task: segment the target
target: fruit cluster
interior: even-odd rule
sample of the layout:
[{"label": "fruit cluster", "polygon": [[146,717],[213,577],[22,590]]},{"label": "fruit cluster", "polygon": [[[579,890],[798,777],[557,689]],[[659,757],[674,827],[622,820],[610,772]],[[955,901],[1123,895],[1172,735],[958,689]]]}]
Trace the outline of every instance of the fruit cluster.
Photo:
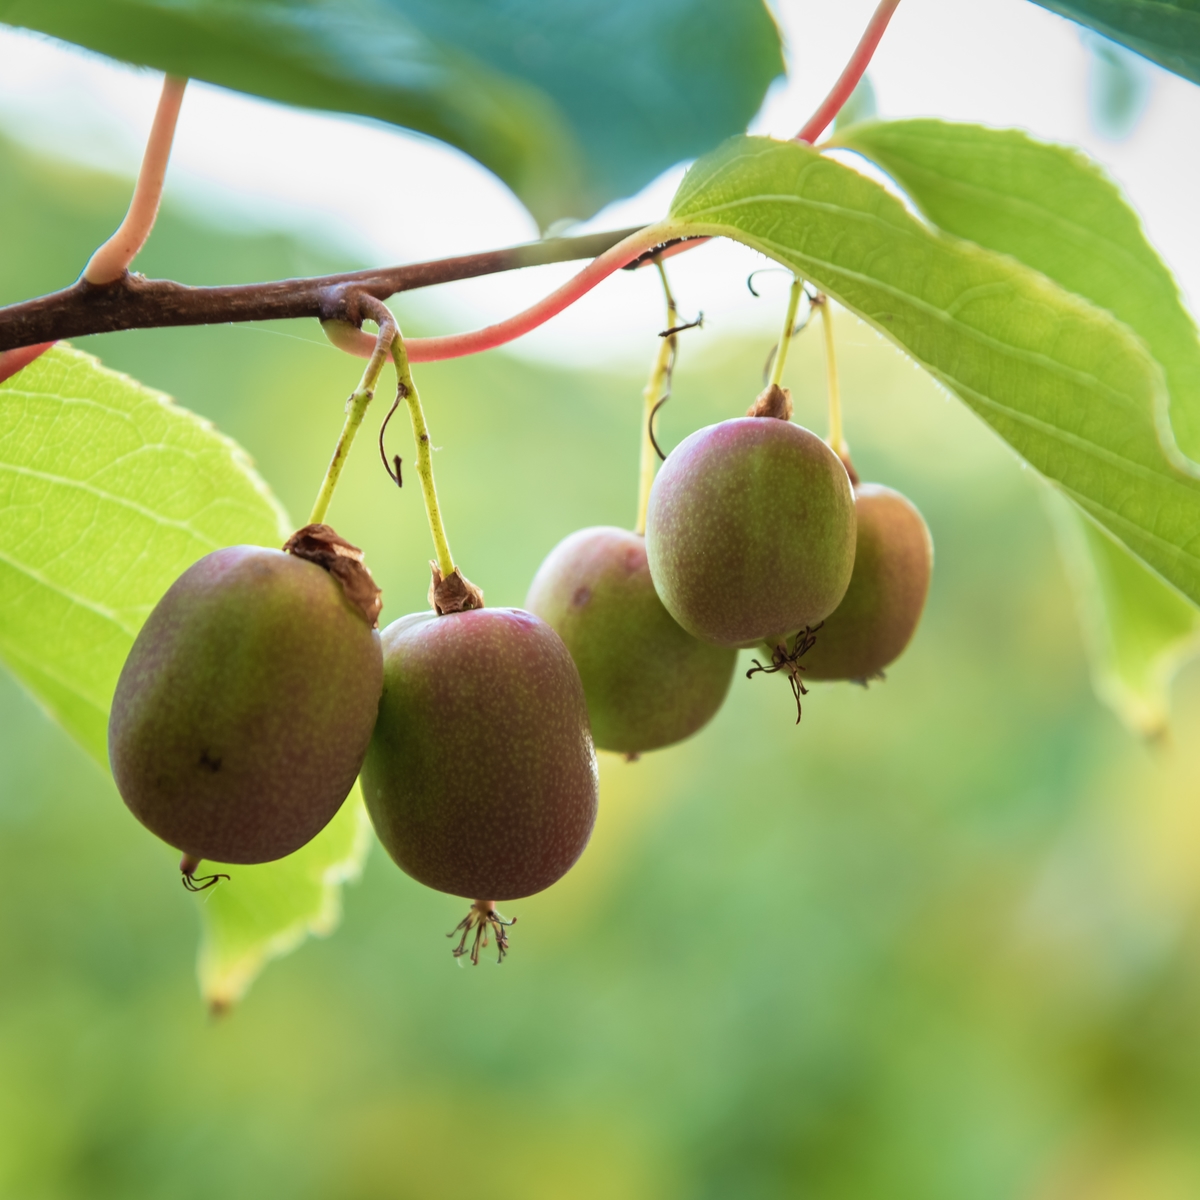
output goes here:
[{"label": "fruit cluster", "polygon": [[533,579],[525,610],[484,607],[482,593],[455,570],[444,579],[435,565],[431,612],[407,615],[377,633],[381,598],[357,550],[323,523],[305,526],[280,551],[245,545],[215,551],[186,570],[157,605],[136,640],[117,685],[108,733],[112,770],[127,806],[150,830],[183,853],[184,883],[198,889],[219,877],[195,878],[200,860],[247,864],[273,860],[299,849],[329,822],[360,775],[367,808],[382,844],[402,869],[424,885],[473,900],[455,953],[473,957],[495,935],[502,958],[508,938],[495,902],[529,896],[556,882],[579,858],[592,832],[598,800],[595,747],[635,757],[691,736],[716,714],[729,688],[739,647],[763,647],[750,672],[784,673],[799,704],[803,679],[871,680],[901,653],[916,628],[929,583],[933,550],[924,520],[906,498],[882,486],[859,483],[848,463],[817,436],[792,422],[789,393],[773,383],[746,416],[698,430],[668,456],[649,493],[645,536],[611,526],[580,530],[553,549]]}]

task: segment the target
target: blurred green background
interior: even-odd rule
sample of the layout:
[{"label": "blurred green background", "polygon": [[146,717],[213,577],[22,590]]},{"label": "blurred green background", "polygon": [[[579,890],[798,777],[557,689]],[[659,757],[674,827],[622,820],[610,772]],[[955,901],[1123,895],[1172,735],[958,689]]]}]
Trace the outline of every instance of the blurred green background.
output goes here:
[{"label": "blurred green background", "polygon": [[[0,1196],[34,1200],[70,1197],[523,1200],[564,1197],[1172,1200],[1200,1195],[1200,738],[1200,675],[1180,680],[1174,743],[1142,747],[1091,696],[1070,598],[1033,477],[972,417],[868,330],[842,317],[840,358],[850,438],[861,475],[902,488],[925,512],[938,555],[929,607],[915,642],[882,685],[814,687],[800,728],[781,680],[738,677],[723,713],[692,742],[633,764],[605,757],[598,831],[580,866],[550,892],[505,908],[521,918],[504,968],[458,969],[443,935],[462,917],[462,902],[416,886],[373,847],[363,882],[347,890],[343,928],[270,967],[238,1010],[219,1022],[206,1017],[193,980],[197,906],[104,777],[7,676],[0,690]],[[454,553],[493,604],[519,604],[541,558],[561,536],[583,525],[633,520],[641,377],[547,370],[495,354],[419,369]],[[360,367],[324,344],[315,325],[136,332],[77,343],[210,418],[246,446],[296,519],[305,517]],[[40,161],[0,143],[0,304],[65,285],[122,216],[129,185]],[[392,487],[365,435],[330,514],[339,531],[365,547],[392,617],[425,604],[429,544],[417,489]],[[138,268],[195,283],[235,282],[344,267],[286,238],[218,230],[169,209]],[[661,436],[671,446],[694,427],[741,412],[757,390],[766,344],[728,342],[689,333]],[[819,340],[801,337],[788,370],[801,421],[823,431],[824,382]],[[420,331],[420,294],[399,303],[407,329]],[[398,421],[391,437],[408,460],[412,442]]]}]

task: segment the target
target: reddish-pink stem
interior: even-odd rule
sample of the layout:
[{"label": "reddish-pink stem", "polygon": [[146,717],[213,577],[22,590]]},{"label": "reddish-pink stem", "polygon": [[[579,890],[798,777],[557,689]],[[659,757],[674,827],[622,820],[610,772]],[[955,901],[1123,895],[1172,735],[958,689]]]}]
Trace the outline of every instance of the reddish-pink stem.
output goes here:
[{"label": "reddish-pink stem", "polygon": [[0,384],[14,375],[54,345],[54,341],[43,343],[0,352]]},{"label": "reddish-pink stem", "polygon": [[[595,260],[569,282],[537,304],[506,321],[470,333],[433,338],[410,339],[406,344],[411,362],[435,361],[472,354],[504,344],[532,330],[559,313],[608,276],[666,237],[652,227],[631,236]],[[821,135],[847,101],[864,74],[900,1],[881,0],[845,68],[824,101],[794,139],[812,144]],[[353,344],[353,352],[369,358],[376,340],[362,332]],[[702,240],[696,239],[668,248],[664,256],[692,249]],[[339,338],[338,344],[347,349],[346,340]]]},{"label": "reddish-pink stem", "polygon": [[823,133],[847,101],[864,74],[900,1],[896,0],[881,0],[873,16],[849,61],[828,95],[794,139],[811,144]]},{"label": "reddish-pink stem", "polygon": [[167,74],[164,80],[159,102],[128,211],[118,230],[94,253],[84,270],[84,278],[91,284],[113,283],[124,274],[149,237],[157,216],[177,122],[187,80]]},{"label": "reddish-pink stem", "polygon": [[[503,345],[533,330],[564,310],[616,271],[674,235],[669,227],[659,224],[638,231],[612,247],[564,284],[535,305],[499,323],[466,333],[436,337],[405,339],[409,362],[440,361],[477,353]],[[327,332],[339,348],[368,359],[376,346],[376,338],[361,331],[326,326]]]},{"label": "reddish-pink stem", "polygon": [[[543,300],[511,318],[479,330],[461,334],[409,340],[406,344],[410,362],[438,361],[472,354],[503,345],[540,326],[582,297],[610,275],[650,249],[675,236],[667,224],[661,224],[638,231],[593,260],[586,268]],[[844,105],[864,74],[900,1],[881,0],[847,64],[828,95],[794,140],[812,143],[821,135]],[[343,350],[369,359],[376,348],[376,338],[350,326],[326,326],[332,340]],[[10,377],[54,344],[50,342],[0,353],[0,382]],[[696,238],[668,248],[663,252],[665,257],[693,248],[707,239]],[[182,93],[182,80],[175,84]]]}]

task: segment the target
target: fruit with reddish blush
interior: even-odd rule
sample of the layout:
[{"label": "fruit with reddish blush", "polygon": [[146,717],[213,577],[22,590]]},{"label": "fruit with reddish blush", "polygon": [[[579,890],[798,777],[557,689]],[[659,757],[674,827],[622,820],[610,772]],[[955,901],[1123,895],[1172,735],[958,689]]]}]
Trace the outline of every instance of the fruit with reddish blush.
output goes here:
[{"label": "fruit with reddish blush", "polygon": [[724,421],[691,434],[667,457],[653,485],[648,508],[646,541],[649,568],[658,593],[669,613],[690,633],[713,644],[730,647],[749,646],[768,636],[821,622],[838,606],[850,581],[855,551],[855,508],[849,479],[841,460],[819,437],[790,421],[770,416],[753,416]]},{"label": "fruit with reddish blush", "polygon": [[803,657],[805,679],[867,681],[876,677],[903,652],[916,630],[929,589],[934,551],[929,531],[918,509],[900,493],[878,484],[861,484],[856,487],[857,547],[852,579],[843,600],[815,634],[815,642]]},{"label": "fruit with reddish blush", "polygon": [[596,747],[632,755],[670,745],[695,733],[715,715],[727,694],[736,661],[736,650],[701,642],[682,628],[668,613],[655,590],[648,567],[644,537],[612,526],[575,531],[551,551],[533,580],[525,605],[558,632],[578,667],[586,698]]},{"label": "fruit with reddish blush", "polygon": [[363,793],[376,831],[389,854],[406,873],[431,888],[485,903],[520,898],[548,888],[574,864],[588,842],[597,812],[597,771],[584,694],[575,665],[558,635],[540,618],[519,609],[479,608],[461,612],[412,614],[393,623],[383,632],[384,684],[379,716],[362,771]]},{"label": "fruit with reddish blush", "polygon": [[109,756],[117,786],[128,807],[153,833],[192,858],[244,864],[272,861],[301,848],[330,821],[354,784],[371,736],[382,686],[381,639],[360,607],[349,600],[342,584],[320,565],[281,551],[254,546],[236,546],[212,552],[186,570],[160,600],[136,638],[117,684],[109,725]]}]

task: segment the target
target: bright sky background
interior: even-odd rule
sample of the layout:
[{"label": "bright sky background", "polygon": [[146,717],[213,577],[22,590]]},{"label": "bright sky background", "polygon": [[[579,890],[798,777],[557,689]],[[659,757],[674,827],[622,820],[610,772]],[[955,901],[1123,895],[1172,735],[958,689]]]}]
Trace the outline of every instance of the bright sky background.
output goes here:
[{"label": "bright sky background", "polygon": [[[456,150],[373,123],[297,111],[193,82],[185,100],[166,192],[210,222],[302,232],[344,252],[348,262],[388,264],[487,249],[533,239],[537,228],[503,184]],[[1100,161],[1125,189],[1190,301],[1200,296],[1200,239],[1193,209],[1200,190],[1200,156],[1193,151],[1200,124],[1200,88],[1153,67],[1150,105],[1131,138],[1114,143],[1092,128],[1085,99],[1089,59],[1077,27],[1024,0],[904,0],[870,68],[881,117],[928,116],[1023,128],[1040,137],[1080,145]],[[133,177],[155,106],[161,77],[113,63],[40,37],[0,28],[0,130],[44,152]],[[591,363],[648,360],[661,322],[661,301],[653,272],[621,273],[555,320],[513,346],[515,352],[553,360]],[[874,0],[782,0],[775,6],[789,45],[790,79],[770,94],[751,131],[782,136],[794,134],[831,85],[874,9]],[[785,276],[760,277],[761,300],[750,297],[744,278],[762,259],[743,248],[717,243],[672,260],[669,271],[683,312],[704,311],[709,334],[754,329],[771,336],[781,318]],[[449,285],[410,296],[401,311],[419,311],[430,332],[448,332],[494,321],[530,304],[579,268],[563,265]],[[684,168],[680,166],[631,199],[611,207],[586,226],[602,230],[661,217]]]}]

